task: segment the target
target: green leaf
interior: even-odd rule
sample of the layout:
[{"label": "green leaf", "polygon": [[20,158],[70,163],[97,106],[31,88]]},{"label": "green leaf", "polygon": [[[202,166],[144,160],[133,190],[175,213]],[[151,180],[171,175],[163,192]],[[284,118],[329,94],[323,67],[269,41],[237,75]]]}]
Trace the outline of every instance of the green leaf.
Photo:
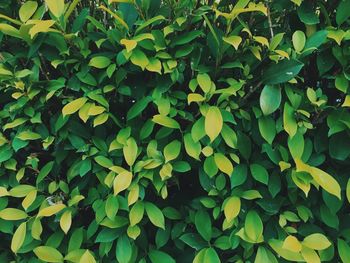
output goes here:
[{"label": "green leaf", "polygon": [[304,139],[303,135],[299,132],[295,132],[297,133],[292,137],[288,137],[288,147],[293,158],[299,158],[299,160],[302,156],[304,151]]},{"label": "green leaf", "polygon": [[161,15],[157,15],[159,16],[156,16],[146,21],[142,24],[136,29],[135,34],[137,34],[145,28],[152,24],[156,22],[165,20],[165,17]]},{"label": "green leaf", "polygon": [[145,206],[146,212],[152,224],[160,228],[165,229],[164,215],[163,214],[161,210],[156,206],[152,203],[148,202],[144,204],[146,205]]},{"label": "green leaf", "polygon": [[178,122],[171,118],[163,115],[158,114],[160,115],[154,115],[152,119],[152,121],[158,124],[169,128],[176,129],[180,129],[180,126]]},{"label": "green leaf", "polygon": [[[19,30],[12,26],[7,24],[1,23],[0,24],[0,32],[7,35],[18,38],[22,38]],[[0,68],[0,75],[12,75],[11,71],[5,70],[4,68]]]},{"label": "green leaf", "polygon": [[90,60],[89,65],[90,66],[100,69],[102,69],[108,67],[110,65],[111,61],[108,57],[101,56],[98,56],[94,57]]},{"label": "green leaf", "polygon": [[124,234],[125,235],[121,235],[118,239],[116,247],[116,257],[119,263],[128,263],[130,260],[132,256],[132,248],[128,236]]},{"label": "green leaf", "polygon": [[262,166],[254,163],[250,165],[250,170],[252,175],[255,180],[264,184],[267,185],[269,180],[269,176],[267,170]]},{"label": "green leaf", "polygon": [[141,99],[141,100],[137,102],[133,105],[132,105],[127,114],[127,120],[129,120],[133,119],[139,115],[147,106],[152,100],[152,97],[148,96]]},{"label": "green leaf", "polygon": [[350,178],[347,183],[346,190],[346,194],[348,202],[350,203]]},{"label": "green leaf", "polygon": [[0,218],[6,220],[20,220],[25,219],[29,216],[23,211],[18,209],[12,208],[5,208],[0,211]]},{"label": "green leaf", "polygon": [[299,18],[304,24],[309,25],[314,25],[319,23],[320,22],[319,18],[316,13],[313,7],[312,3],[311,3],[307,1],[303,1],[301,5],[298,7],[297,11]]},{"label": "green leaf", "polygon": [[344,240],[340,239],[338,239],[338,252],[341,259],[343,263],[350,263],[350,247]]},{"label": "green leaf", "polygon": [[164,151],[165,162],[168,162],[175,159],[179,156],[181,148],[181,142],[177,140],[173,140],[172,142],[165,146]]},{"label": "green leaf", "polygon": [[19,11],[19,16],[21,21],[24,23],[33,16],[33,15],[37,9],[38,5],[36,1],[26,1],[21,7]]},{"label": "green leaf", "polygon": [[[96,263],[96,261],[94,257],[90,252],[89,250],[86,250],[81,257],[79,261],[79,263]],[[67,256],[63,259],[68,260]],[[79,252],[82,250],[78,250]],[[75,251],[77,251],[76,249]]]},{"label": "green leaf", "polygon": [[142,70],[146,70],[145,69],[149,63],[149,59],[147,57],[144,52],[143,52],[139,49],[134,49],[130,58],[131,62],[135,65],[140,66]]},{"label": "green leaf", "polygon": [[127,141],[125,146],[123,147],[123,151],[124,157],[128,165],[131,166],[133,165],[137,157],[138,149],[138,147],[134,138],[130,137]]},{"label": "green leaf", "polygon": [[20,225],[16,230],[12,238],[11,245],[11,250],[16,254],[19,249],[20,249],[24,242],[26,233],[26,222],[24,222],[20,224]]},{"label": "green leaf", "polygon": [[206,133],[209,137],[211,142],[213,142],[215,139],[220,133],[222,129],[223,125],[223,119],[220,111],[218,107],[214,106],[210,106],[208,110],[205,117],[205,131]]},{"label": "green leaf", "polygon": [[219,257],[217,253],[214,248],[210,247],[211,248],[207,248],[204,256],[204,262],[202,263],[219,263],[221,262]]},{"label": "green leaf", "polygon": [[210,241],[210,240],[212,236],[212,230],[211,219],[209,215],[206,211],[202,210],[200,210],[196,212],[195,219],[195,225],[198,232],[206,241]]},{"label": "green leaf", "polygon": [[160,74],[163,72],[161,72],[162,68],[162,65],[160,60],[155,58],[151,58],[150,57],[149,62],[146,67],[147,70],[152,72],[156,72]]},{"label": "green leaf", "polygon": [[273,119],[269,116],[263,116],[258,119],[258,124],[261,136],[271,145],[276,135],[276,125]]},{"label": "green leaf", "polygon": [[52,247],[48,246],[38,246],[40,247],[36,247],[33,251],[37,257],[41,260],[45,262],[55,262],[60,263],[58,262],[63,262],[63,257],[61,253],[56,249]]},{"label": "green leaf", "polygon": [[238,50],[238,48],[241,42],[242,42],[242,38],[239,36],[232,35],[232,36],[227,37],[223,37],[223,40],[227,43],[231,45],[237,50]]},{"label": "green leaf", "polygon": [[292,40],[294,48],[297,52],[301,52],[305,46],[306,41],[306,37],[303,31],[298,30],[293,33]]},{"label": "green leaf", "polygon": [[140,202],[136,202],[131,209],[129,215],[130,225],[133,226],[137,224],[142,220],[144,213],[144,209],[145,207],[143,202],[139,201]]},{"label": "green leaf", "polygon": [[64,116],[74,114],[76,112],[87,102],[87,98],[83,97],[74,100],[65,105],[62,110],[62,113]]},{"label": "green leaf", "polygon": [[264,115],[268,115],[274,112],[279,108],[281,101],[281,89],[277,86],[270,85],[266,85],[263,89],[260,96],[260,106]]},{"label": "green leaf", "polygon": [[110,195],[106,201],[105,207],[105,211],[107,216],[109,219],[113,220],[117,213],[119,208],[119,202],[117,197],[113,195]]},{"label": "green leaf", "polygon": [[261,237],[263,233],[263,224],[260,217],[256,211],[252,210],[251,210],[247,213],[246,217],[244,227],[245,232],[249,238],[253,240],[254,241],[258,241]]},{"label": "green leaf", "polygon": [[150,259],[152,263],[174,263],[176,262],[174,258],[171,257],[171,256],[164,252],[157,250],[150,250],[148,254],[148,256]]},{"label": "green leaf", "polygon": [[215,153],[214,155],[214,159],[216,164],[220,171],[221,171],[229,176],[231,176],[231,175],[233,171],[233,167],[231,162],[224,154],[220,153]]},{"label": "green leaf", "polygon": [[350,1],[348,0],[341,0],[343,1],[339,1],[339,4],[335,13],[336,15],[336,21],[339,27],[341,25],[349,18],[350,14],[348,11],[349,9],[350,11]]},{"label": "green leaf", "polygon": [[300,71],[303,68],[304,64],[297,60],[293,59],[289,60],[285,59],[280,62],[276,64],[271,65],[264,71],[262,79],[263,83],[271,85],[288,82],[290,80],[294,78]]}]

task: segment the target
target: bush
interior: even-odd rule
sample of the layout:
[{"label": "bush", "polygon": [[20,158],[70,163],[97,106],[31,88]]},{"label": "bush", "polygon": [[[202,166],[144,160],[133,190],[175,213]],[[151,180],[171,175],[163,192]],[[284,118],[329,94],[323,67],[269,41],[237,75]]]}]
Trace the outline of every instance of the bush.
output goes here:
[{"label": "bush", "polygon": [[350,32],[349,28],[350,0],[332,1],[287,0],[259,2],[246,0],[232,1],[157,0],[67,1],[61,0],[29,1],[1,0],[0,8],[0,191],[0,262],[149,262],[156,263],[187,262],[325,262],[350,262],[349,168],[350,142],[349,49]]}]

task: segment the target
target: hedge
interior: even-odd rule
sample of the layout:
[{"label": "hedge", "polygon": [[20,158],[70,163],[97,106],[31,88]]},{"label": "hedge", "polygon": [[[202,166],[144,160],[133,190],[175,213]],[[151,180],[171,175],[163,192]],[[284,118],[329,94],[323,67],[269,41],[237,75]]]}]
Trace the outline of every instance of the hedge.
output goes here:
[{"label": "hedge", "polygon": [[61,0],[29,1],[1,0],[0,8],[0,262],[127,262],[153,263],[192,262],[196,263],[239,262],[271,263],[280,262],[350,262],[350,136],[350,66],[350,1],[322,0],[235,1],[189,0]]}]

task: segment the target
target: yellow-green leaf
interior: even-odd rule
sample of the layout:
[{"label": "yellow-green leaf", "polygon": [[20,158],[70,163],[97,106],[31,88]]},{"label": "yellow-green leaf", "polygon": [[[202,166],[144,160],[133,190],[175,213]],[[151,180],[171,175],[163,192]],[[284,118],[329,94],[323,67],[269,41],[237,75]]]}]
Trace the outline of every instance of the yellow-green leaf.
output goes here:
[{"label": "yellow-green leaf", "polygon": [[116,195],[129,187],[132,181],[132,173],[128,171],[124,171],[120,173],[115,177],[113,185],[114,191],[114,195]]},{"label": "yellow-green leaf", "polygon": [[205,73],[201,74],[198,74],[197,77],[197,81],[201,89],[206,93],[208,93],[210,91],[212,83],[209,75]]},{"label": "yellow-green leaf", "polygon": [[302,248],[302,246],[301,244],[296,237],[290,235],[284,240],[283,244],[283,248],[294,252],[300,252]]},{"label": "yellow-green leaf", "polygon": [[230,222],[235,218],[237,217],[240,211],[241,205],[241,201],[239,197],[234,196],[229,198],[228,198],[226,202],[225,201],[224,212],[225,216],[227,221]]},{"label": "yellow-green leaf", "polygon": [[295,159],[296,166],[296,170],[299,172],[306,172],[310,174],[313,178],[316,183],[318,184],[325,190],[331,194],[334,195],[340,199],[341,199],[341,189],[339,184],[332,176],[325,172],[320,169],[311,166],[304,163],[299,159]]},{"label": "yellow-green leaf", "polygon": [[165,146],[164,150],[164,154],[165,162],[168,162],[177,158],[180,153],[181,148],[181,144],[180,141],[176,140],[172,141],[172,142]]},{"label": "yellow-green leaf", "polygon": [[108,67],[111,62],[111,61],[108,57],[102,56],[97,56],[90,59],[89,66],[96,67],[94,68],[102,69]]},{"label": "yellow-green leaf", "polygon": [[21,7],[19,11],[19,15],[20,19],[22,22],[26,22],[29,18],[33,17],[32,16],[35,12],[38,6],[37,2],[35,1],[26,1]]},{"label": "yellow-green leaf", "polygon": [[65,105],[62,110],[62,114],[65,115],[63,116],[70,115],[76,112],[82,107],[83,107],[87,100],[87,98],[83,97],[74,100]]},{"label": "yellow-green leaf", "polygon": [[304,259],[307,263],[321,263],[320,259],[317,253],[313,250],[306,247],[303,247],[301,251],[301,254]]},{"label": "yellow-green leaf", "polygon": [[137,157],[138,149],[138,147],[134,138],[130,137],[127,141],[125,146],[123,147],[123,151],[124,157],[128,165],[131,166],[133,165]]},{"label": "yellow-green leaf", "polygon": [[96,117],[95,118],[93,122],[93,127],[95,127],[104,123],[108,120],[109,116],[109,114],[107,113],[103,113],[101,114]]},{"label": "yellow-green leaf", "polygon": [[72,212],[70,210],[66,210],[68,211],[65,211],[62,215],[60,219],[60,226],[64,233],[67,234],[71,226],[72,220]]},{"label": "yellow-green leaf", "polygon": [[346,194],[348,202],[350,203],[350,178],[347,183],[346,190]]},{"label": "yellow-green leaf", "polygon": [[46,246],[38,246],[40,247],[36,247],[33,251],[38,258],[43,261],[46,262],[60,263],[63,262],[63,257],[61,253],[56,249],[52,247]]},{"label": "yellow-green leaf", "polygon": [[26,222],[24,222],[20,224],[20,225],[16,230],[13,236],[11,243],[11,249],[15,254],[20,249],[24,242],[26,233]]},{"label": "yellow-green leaf", "polygon": [[90,252],[89,250],[86,250],[84,254],[82,256],[79,261],[79,263],[96,263],[96,261],[94,257]]},{"label": "yellow-green leaf", "polygon": [[124,45],[127,51],[127,52],[131,52],[137,45],[137,41],[133,40],[123,39],[119,42],[123,45]]},{"label": "yellow-green leaf", "polygon": [[59,212],[66,207],[64,204],[54,204],[56,205],[49,206],[42,209],[41,209],[37,215],[37,217],[48,217],[58,213]]},{"label": "yellow-green leaf", "polygon": [[342,105],[342,107],[350,107],[350,95],[346,95],[345,99]]},{"label": "yellow-green leaf", "polygon": [[223,37],[223,40],[227,43],[231,45],[237,50],[238,50],[238,48],[241,42],[242,42],[242,38],[239,36],[235,36],[234,35],[227,37]]},{"label": "yellow-green leaf", "polygon": [[6,220],[19,220],[27,218],[27,214],[23,211],[18,209],[12,208],[6,208],[0,211],[0,218]]},{"label": "yellow-green leaf", "polygon": [[331,246],[331,244],[327,237],[322,234],[318,233],[314,233],[304,238],[303,242],[302,240],[302,245],[307,247],[311,249],[319,250],[323,250],[326,249]]},{"label": "yellow-green leaf", "polygon": [[153,116],[152,121],[158,124],[169,128],[176,129],[180,129],[180,126],[178,122],[171,118],[170,117],[159,114]]},{"label": "yellow-green leaf", "polygon": [[144,52],[139,49],[134,49],[130,58],[131,62],[135,65],[139,66],[144,70],[149,63],[149,59],[147,57]]},{"label": "yellow-green leaf", "polygon": [[294,115],[295,113],[294,109],[290,105],[287,101],[284,106],[283,119],[284,130],[288,133],[290,137],[293,137],[295,134],[297,130],[297,123]]},{"label": "yellow-green leaf", "polygon": [[220,171],[221,171],[229,176],[231,176],[231,175],[233,171],[233,166],[231,162],[224,154],[220,153],[215,153],[214,155],[214,159],[216,164]]},{"label": "yellow-green leaf", "polygon": [[134,226],[139,223],[142,219],[144,214],[144,203],[140,201],[136,203],[135,203],[131,209],[129,214],[130,226]]},{"label": "yellow-green leaf", "polygon": [[220,133],[222,129],[223,123],[223,119],[220,111],[218,107],[214,106],[209,107],[209,108],[205,117],[205,131],[206,133],[209,137],[211,142],[213,142],[215,139]]},{"label": "yellow-green leaf", "polygon": [[292,40],[294,48],[297,52],[301,52],[304,48],[306,41],[306,37],[303,31],[298,30],[293,33]]},{"label": "yellow-green leaf", "polygon": [[64,0],[45,0],[46,3],[50,11],[54,16],[58,18],[59,17],[64,14]]},{"label": "yellow-green leaf", "polygon": [[156,72],[160,74],[161,74],[162,65],[160,60],[156,58],[151,58],[150,57],[149,62],[146,67],[147,70],[151,72]]},{"label": "yellow-green leaf", "polygon": [[51,27],[51,26],[55,24],[55,21],[53,20],[43,20],[36,22],[36,23],[29,31],[29,35],[30,33],[31,38],[35,38],[33,37],[38,33],[44,32],[48,32]]},{"label": "yellow-green leaf", "polygon": [[22,205],[25,210],[27,210],[30,205],[35,201],[37,194],[37,190],[35,189],[28,193],[28,194],[24,199],[22,202]]},{"label": "yellow-green leaf", "polygon": [[153,203],[147,202],[145,205],[146,212],[152,224],[163,229],[165,229],[164,215],[163,214],[161,210],[156,206]]}]

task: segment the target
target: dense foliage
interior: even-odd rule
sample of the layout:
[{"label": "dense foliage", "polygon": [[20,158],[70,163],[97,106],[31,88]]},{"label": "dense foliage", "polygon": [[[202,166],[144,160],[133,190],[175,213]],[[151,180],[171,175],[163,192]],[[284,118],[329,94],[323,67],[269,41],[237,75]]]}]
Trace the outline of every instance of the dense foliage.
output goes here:
[{"label": "dense foliage", "polygon": [[350,65],[350,0],[339,1],[285,0],[272,1],[152,0],[71,0],[22,1],[0,0],[0,262],[150,262],[154,263],[189,262],[206,263],[229,262],[350,262],[350,158],[350,97],[349,93]]}]

